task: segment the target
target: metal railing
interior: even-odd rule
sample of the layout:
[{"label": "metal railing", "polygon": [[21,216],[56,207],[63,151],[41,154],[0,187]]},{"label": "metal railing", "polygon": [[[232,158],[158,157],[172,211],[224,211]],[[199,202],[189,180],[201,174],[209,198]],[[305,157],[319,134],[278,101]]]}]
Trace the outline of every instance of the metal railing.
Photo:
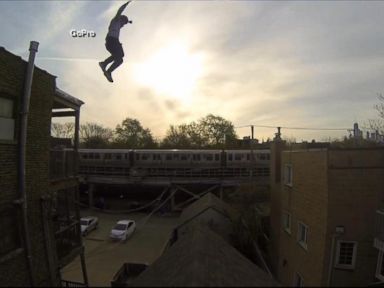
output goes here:
[{"label": "metal railing", "polygon": [[375,232],[374,247],[380,250],[384,251],[384,210],[382,209],[376,211],[375,228]]},{"label": "metal railing", "polygon": [[69,149],[64,150],[60,149],[61,150],[50,150],[50,156],[49,169],[50,179],[58,179],[70,177],[77,175],[76,158],[77,156],[73,150],[67,150]]},{"label": "metal railing", "polygon": [[88,165],[80,164],[79,170],[79,174],[84,175],[124,176],[133,177],[164,177],[187,178],[234,178],[265,177],[269,177],[269,167],[239,168],[219,168],[215,167],[211,168],[203,167],[205,168],[169,168],[155,167],[151,168],[147,167],[143,168],[139,167],[132,168],[124,167],[113,167],[93,165]]},{"label": "metal railing", "polygon": [[64,258],[71,254],[75,249],[81,247],[81,238],[79,225],[80,225],[78,221],[75,221],[70,224],[61,226],[58,231],[55,232],[57,250],[58,254],[58,260],[60,261]]}]

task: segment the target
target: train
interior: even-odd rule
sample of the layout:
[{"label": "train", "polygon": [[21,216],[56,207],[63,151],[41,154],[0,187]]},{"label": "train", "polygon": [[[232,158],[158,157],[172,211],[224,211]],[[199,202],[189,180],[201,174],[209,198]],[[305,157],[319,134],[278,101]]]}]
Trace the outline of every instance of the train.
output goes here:
[{"label": "train", "polygon": [[247,150],[205,150],[163,149],[79,149],[79,164],[80,174],[86,175],[92,174],[138,176],[185,176],[207,177],[228,176],[247,176],[251,174],[258,175],[269,176],[269,171],[270,153],[269,149]]}]

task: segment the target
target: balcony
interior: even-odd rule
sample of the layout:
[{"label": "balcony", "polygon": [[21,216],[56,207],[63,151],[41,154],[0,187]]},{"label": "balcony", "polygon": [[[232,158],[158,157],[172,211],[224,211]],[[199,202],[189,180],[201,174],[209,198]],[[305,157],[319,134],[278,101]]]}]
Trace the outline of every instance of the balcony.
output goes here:
[{"label": "balcony", "polygon": [[376,211],[375,230],[374,247],[382,251],[384,251],[384,209],[382,209]]},{"label": "balcony", "polygon": [[76,176],[77,175],[76,158],[77,156],[73,149],[51,149],[50,152],[49,175],[51,180],[56,180],[63,179]]}]

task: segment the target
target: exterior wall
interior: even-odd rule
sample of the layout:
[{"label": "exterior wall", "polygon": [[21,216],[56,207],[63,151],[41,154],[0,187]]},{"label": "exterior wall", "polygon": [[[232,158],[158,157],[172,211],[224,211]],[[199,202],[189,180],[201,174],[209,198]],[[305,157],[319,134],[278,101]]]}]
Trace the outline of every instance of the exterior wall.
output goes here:
[{"label": "exterior wall", "polygon": [[[279,225],[281,232],[279,244],[279,256],[278,275],[279,279],[283,285],[291,286],[294,282],[295,273],[299,273],[303,279],[305,286],[321,286],[323,283],[322,278],[324,266],[318,264],[323,262],[325,243],[325,237],[327,221],[327,205],[328,201],[327,192],[327,151],[300,151],[298,152],[283,152],[282,157],[282,168],[286,164],[292,165],[292,187],[285,185],[283,181],[281,185],[282,192],[281,197],[282,204],[281,209],[291,214],[291,233],[286,232],[283,228],[281,216]],[[303,248],[298,242],[298,225],[299,221],[308,226],[307,243],[307,249]]]},{"label": "exterior wall", "polygon": [[[375,218],[376,210],[383,207],[384,199],[384,148],[375,148],[374,149],[312,150],[286,151],[282,153],[282,170],[285,164],[292,164],[292,187],[282,184],[276,186],[275,192],[272,196],[271,211],[271,225],[278,225],[271,228],[274,233],[271,237],[280,236],[271,240],[276,242],[279,248],[277,254],[278,267],[276,274],[278,279],[283,285],[292,286],[296,272],[302,276],[305,286],[327,286],[329,278],[332,286],[365,286],[375,282],[375,271],[377,260],[377,251],[373,246],[373,240],[375,236]],[[357,241],[357,252],[355,266],[353,270],[342,269],[334,267],[336,262],[336,250],[338,240],[349,241]],[[297,221],[301,221],[308,226],[308,245],[306,250],[297,243],[297,235],[298,225]],[[291,213],[291,235],[283,229],[282,220],[282,215],[284,211]],[[336,233],[336,226],[344,226],[344,233]],[[332,252],[332,238],[336,239]],[[331,256],[333,252],[333,263],[330,266]]]},{"label": "exterior wall", "polygon": [[[49,144],[52,102],[55,89],[55,77],[39,69],[35,69],[31,94],[30,109],[28,116],[28,129],[26,153],[26,181],[28,216],[28,224],[31,238],[33,271],[35,276],[36,285],[51,285],[43,232],[40,198],[42,194],[47,192],[49,185],[48,173],[49,153]],[[17,140],[20,122],[19,115],[20,105],[24,84],[24,80],[27,64],[20,58],[0,48],[0,95],[15,99],[15,111],[14,116],[16,120],[15,129],[15,141],[0,141],[0,180],[1,184],[0,207],[10,204],[20,196],[18,191],[17,168],[18,151]],[[0,264],[0,285],[13,286],[30,286],[29,281],[25,253],[21,253]],[[22,221],[17,221],[17,229],[22,226]],[[19,233],[19,238],[23,237]]]},{"label": "exterior wall", "polygon": [[332,272],[332,278],[331,285],[336,286],[365,286],[376,281],[374,276],[376,268],[377,258],[377,251],[373,246],[373,241],[375,234],[375,218],[376,210],[380,208],[383,203],[384,197],[384,149],[367,149],[363,150],[337,150],[329,152],[329,197],[330,201],[329,212],[329,224],[328,234],[335,233],[335,226],[344,226],[345,233],[337,237],[338,240],[351,241],[358,241],[355,270],[345,270],[334,268]]}]

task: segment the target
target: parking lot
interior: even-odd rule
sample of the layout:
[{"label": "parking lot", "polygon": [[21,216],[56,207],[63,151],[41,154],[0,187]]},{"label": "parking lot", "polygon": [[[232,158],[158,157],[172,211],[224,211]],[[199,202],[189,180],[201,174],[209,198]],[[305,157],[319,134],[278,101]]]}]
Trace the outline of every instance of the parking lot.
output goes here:
[{"label": "parking lot", "polygon": [[[106,214],[99,212],[85,210],[81,212],[81,216],[95,216],[99,218],[99,224],[97,229],[89,233],[83,240],[85,248],[85,258],[89,284],[91,286],[110,286],[110,282],[115,274],[123,264],[129,262],[150,264],[160,256],[166,244],[173,227],[177,224],[178,216],[166,216],[152,215],[149,219],[145,213],[134,213],[127,215]],[[136,220],[136,230],[132,236],[125,242],[113,241],[109,239],[109,233],[117,221],[124,219]],[[63,280],[79,282],[83,282],[80,258],[78,256],[74,261],[61,270]]]}]

